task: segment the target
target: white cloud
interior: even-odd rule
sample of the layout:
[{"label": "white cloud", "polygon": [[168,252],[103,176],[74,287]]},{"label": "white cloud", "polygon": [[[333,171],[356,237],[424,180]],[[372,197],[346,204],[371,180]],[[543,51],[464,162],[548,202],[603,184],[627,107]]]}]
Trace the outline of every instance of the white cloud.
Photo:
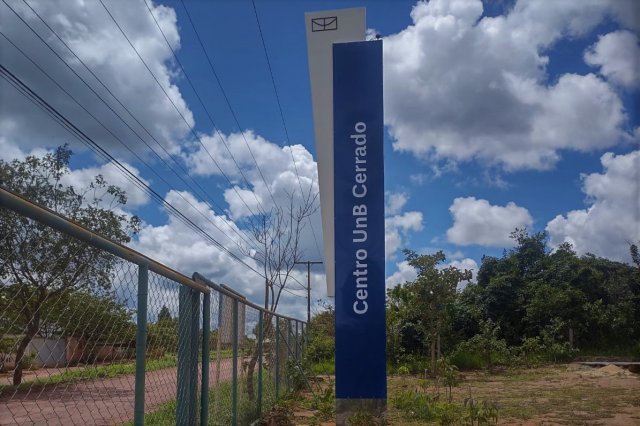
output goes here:
[{"label": "white cloud", "polygon": [[407,195],[404,193],[394,193],[388,192],[386,194],[385,215],[395,215],[399,213],[404,207],[408,199]]},{"label": "white cloud", "polygon": [[460,197],[455,199],[449,209],[453,217],[454,222],[452,227],[447,230],[447,238],[449,242],[461,245],[469,245],[474,244],[499,247],[511,246],[514,242],[508,237],[515,228],[526,228],[531,227],[533,220],[527,209],[510,202],[506,206],[492,205],[486,200],[473,197]]},{"label": "white cloud", "polygon": [[[408,281],[414,281],[417,277],[417,270],[408,263],[409,262],[405,260],[397,263],[396,264],[397,271],[386,278],[385,283],[387,288],[395,287],[396,285],[403,284]],[[439,266],[439,269],[443,269],[450,266],[455,267],[461,270],[470,270],[473,275],[472,282],[475,282],[478,265],[476,261],[470,258],[463,258],[465,259],[454,260]],[[459,288],[464,288],[467,282],[466,281],[459,284]]]},{"label": "white cloud", "polygon": [[423,212],[413,211],[402,212],[409,198],[408,194],[401,192],[400,193],[386,192],[385,215],[385,259],[390,259],[394,257],[398,251],[406,246],[412,233],[423,229]]},{"label": "white cloud", "polygon": [[[189,129],[102,7],[99,2],[72,2],[64,0],[30,0],[29,4],[59,35],[165,148],[176,153],[179,149],[178,143],[188,133]],[[0,24],[5,34],[101,121],[136,152],[145,152],[141,142],[11,11],[3,3],[0,7]],[[143,2],[107,1],[106,5],[149,66],[164,89],[186,119],[189,126],[193,126],[193,117],[176,84],[177,73],[173,66],[171,53]],[[9,141],[27,152],[34,147],[51,148],[70,141],[76,149],[87,149],[79,144],[55,122],[2,80],[0,84],[0,133]],[[111,151],[126,152],[122,146],[6,41],[2,39],[0,43],[3,64],[85,132]],[[53,48],[91,86],[152,145],[151,139],[115,101],[23,2],[8,2]],[[180,49],[180,40],[175,11],[168,6],[150,5],[169,42],[174,49]]]},{"label": "white cloud", "polygon": [[637,35],[629,31],[616,31],[607,34],[600,37],[598,41],[585,52],[584,58],[586,63],[600,68],[600,73],[610,80],[622,86],[633,88],[640,86],[640,45]]},{"label": "white cloud", "polygon": [[410,175],[410,180],[413,184],[417,186],[421,186],[428,180],[428,176],[424,173],[416,173],[418,174],[414,174]]},{"label": "white cloud", "polygon": [[[222,250],[206,240],[174,216],[169,214],[167,224],[156,226],[148,224],[143,227],[133,245],[137,249],[158,261],[189,275],[197,271],[219,283],[242,284],[235,281],[236,277],[244,276],[246,282],[241,289],[248,296],[254,295],[256,290],[248,284],[257,280],[247,278],[255,275],[249,269],[233,260]],[[242,239],[250,240],[236,224],[225,216],[218,215],[211,211],[205,203],[199,202],[190,192],[170,191],[164,199],[185,214],[188,218],[229,249],[250,266],[259,271],[257,262],[244,253],[250,247]]]},{"label": "white cloud", "polygon": [[[30,155],[41,157],[47,154],[48,150],[47,149],[35,147],[26,149],[9,141],[6,137],[0,134],[0,159],[6,161],[19,160],[23,160]],[[3,119],[0,115],[0,123]],[[0,95],[0,101],[2,98]]]},{"label": "white cloud", "polygon": [[[301,201],[301,187],[305,194],[318,192],[317,166],[311,154],[301,145],[280,147],[249,130],[242,133],[233,133],[229,135],[214,134],[202,138],[204,148],[198,144],[191,152],[185,155],[186,162],[194,173],[203,176],[221,175],[221,170],[213,163],[212,156],[220,167],[235,185],[226,189],[224,195],[233,218],[241,218],[259,212],[260,204],[266,211],[275,204],[288,202],[289,194],[293,194]],[[238,169],[243,169],[242,175]]]},{"label": "white cloud", "polygon": [[[264,281],[259,275],[233,259],[221,249],[202,237],[173,216],[169,216],[166,224],[155,226],[147,223],[130,246],[135,249],[156,260],[167,265],[188,276],[197,271],[216,283],[227,285],[240,292],[259,305],[263,304],[264,292]],[[260,271],[259,263],[245,253],[250,245],[242,240],[252,240],[229,217],[215,213],[204,203],[198,202],[190,192],[169,191],[165,199],[183,212],[191,220],[238,256],[253,269]],[[306,292],[302,286],[306,286],[306,268],[295,269],[287,288],[298,296],[283,291],[277,312],[293,315],[299,318],[306,318]],[[320,268],[312,273],[312,299],[327,297],[324,277]],[[196,212],[189,204],[196,206]]]},{"label": "white cloud", "polygon": [[570,242],[579,254],[589,252],[608,258],[626,261],[630,261],[629,248],[628,243],[640,241],[640,151],[634,151],[626,155],[604,154],[601,158],[604,173],[594,173],[582,176],[584,192],[590,205],[585,209],[571,211],[564,215],[558,215],[547,224],[546,230],[549,234],[551,245],[555,247],[564,242]]},{"label": "white cloud", "polygon": [[[71,185],[78,189],[85,189],[90,182],[98,175],[102,175],[105,179],[106,183],[110,185],[115,185],[124,190],[127,196],[127,207],[137,207],[146,204],[149,200],[148,194],[140,189],[140,188],[124,175],[119,170],[113,163],[109,162],[99,167],[90,167],[72,170],[61,179],[62,183],[66,185]],[[144,183],[149,184],[149,182],[141,177],[138,169],[133,166],[123,162],[121,164],[132,172],[131,173],[141,179]]]},{"label": "white cloud", "polygon": [[413,211],[403,213],[385,218],[385,258],[388,259],[393,257],[397,251],[407,244],[407,241],[412,231],[419,231],[423,229],[423,212]]},{"label": "white cloud", "polygon": [[[463,271],[468,270],[472,272],[472,277],[471,282],[476,282],[477,278],[477,272],[479,268],[477,263],[474,259],[468,258],[458,260],[454,260],[445,265],[445,267],[451,266]],[[464,288],[468,282],[466,281],[459,283],[459,288]]]},{"label": "white cloud", "polygon": [[544,0],[518,1],[506,16],[482,17],[483,8],[480,0],[433,1],[417,3],[411,13],[413,24],[400,32],[385,38],[385,115],[396,150],[410,152],[420,159],[459,161],[478,160],[485,164],[496,164],[508,169],[549,169],[557,163],[563,149],[587,151],[613,146],[626,136],[623,129],[626,118],[620,98],[609,84],[594,75],[566,74],[550,83],[546,70],[549,59],[547,53],[560,38],[584,36],[608,16],[621,20],[623,9],[634,7],[628,2],[619,6],[603,0],[570,0],[551,2]]},{"label": "white cloud", "polygon": [[[202,139],[204,148],[198,144],[194,144],[184,158],[191,171],[199,176],[220,176],[221,172],[212,161],[213,157],[234,185],[224,188],[224,198],[227,204],[230,217],[238,222],[262,211],[268,211],[275,206],[288,206],[293,196],[294,208],[305,204],[305,200],[311,192],[311,197],[318,193],[317,165],[310,152],[303,145],[297,145],[281,147],[248,130],[243,133],[234,133],[227,135],[205,135]],[[320,212],[318,208],[304,224],[301,241],[303,256],[316,258],[321,257],[322,239]],[[314,206],[320,206],[317,199]],[[241,175],[239,168],[243,170]]]},{"label": "white cloud", "polygon": [[402,284],[408,281],[414,281],[417,277],[417,272],[406,260],[396,263],[397,271],[393,273],[393,274],[386,278],[385,283],[386,287],[389,288],[394,287],[399,284]]}]

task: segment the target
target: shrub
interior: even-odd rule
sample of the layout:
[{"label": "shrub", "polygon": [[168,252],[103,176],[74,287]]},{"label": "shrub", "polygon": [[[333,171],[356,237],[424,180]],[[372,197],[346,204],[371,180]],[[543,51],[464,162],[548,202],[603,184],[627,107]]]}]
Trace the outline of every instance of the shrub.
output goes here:
[{"label": "shrub", "polygon": [[630,351],[633,360],[640,360],[640,340],[633,345]]},{"label": "shrub", "polygon": [[410,374],[423,374],[430,361],[428,358],[415,354],[405,354],[399,358],[398,362],[401,366],[405,366],[409,370]]},{"label": "shrub", "polygon": [[[454,364],[458,365],[456,361],[460,361],[459,356],[455,353],[464,353],[473,357],[480,357],[480,363],[482,367],[492,371],[493,365],[512,365],[514,362],[514,357],[505,340],[497,337],[501,328],[491,320],[481,321],[480,327],[481,332],[475,335],[470,339],[459,343],[452,357]],[[462,361],[468,361],[463,358]]]},{"label": "shrub", "polygon": [[335,413],[335,395],[334,390],[332,386],[325,389],[324,391],[315,393],[312,398],[310,405],[312,409],[317,411],[316,415],[319,419],[323,421],[327,421],[334,417]]},{"label": "shrub", "polygon": [[398,368],[397,373],[399,375],[409,375],[410,373],[410,371],[408,367],[404,365]]},{"label": "shrub", "polygon": [[313,337],[305,351],[307,359],[314,363],[332,359],[335,353],[335,341],[332,336],[319,335]]},{"label": "shrub", "polygon": [[452,400],[452,388],[458,385],[460,381],[460,377],[456,366],[451,364],[447,358],[443,358],[438,361],[438,375],[442,380],[443,385],[447,386],[448,390],[448,394],[449,402],[453,401]]},{"label": "shrub", "polygon": [[483,367],[482,357],[479,354],[475,353],[468,352],[459,348],[457,348],[449,358],[451,363],[456,366],[461,370],[475,370],[482,369]]},{"label": "shrub", "polygon": [[461,416],[460,410],[459,406],[450,402],[443,402],[435,405],[435,416],[439,424],[443,425],[447,425],[458,424]]},{"label": "shrub", "polygon": [[518,363],[529,368],[539,365],[543,361],[544,348],[540,340],[539,336],[532,337],[523,339],[521,346],[517,348],[517,354]]},{"label": "shrub", "polygon": [[[261,426],[295,426],[294,415],[292,409],[285,403],[276,403],[268,412],[263,414],[258,424]],[[249,418],[249,422],[251,421]]]},{"label": "shrub", "polygon": [[433,407],[433,399],[427,394],[407,390],[403,391],[400,391],[391,398],[391,402],[394,407],[400,411],[404,412],[405,416],[411,419],[423,420],[427,421],[435,419],[435,413]]},{"label": "shrub", "polygon": [[294,361],[288,361],[287,369],[288,377],[292,386],[293,392],[297,392],[302,390],[308,386],[308,379],[307,374],[301,365],[300,365]]},{"label": "shrub", "polygon": [[317,375],[324,374],[328,374],[330,375],[335,374],[335,360],[333,359],[320,361],[315,363],[311,364],[310,369],[311,373]]},{"label": "shrub", "polygon": [[495,402],[486,401],[478,402],[470,396],[464,400],[465,414],[464,418],[470,425],[483,425],[498,424],[498,408]]},{"label": "shrub", "polygon": [[549,325],[542,330],[541,334],[541,338],[545,359],[550,362],[558,362],[569,361],[576,355],[577,351],[570,346],[569,342],[563,340],[561,331],[564,326],[563,322],[556,319]]},{"label": "shrub", "polygon": [[464,406],[450,402],[438,401],[438,397],[433,397],[426,393],[410,391],[401,391],[392,397],[391,400],[393,407],[402,412],[404,417],[411,420],[416,420],[420,422],[436,422],[443,425],[460,424],[464,414]]}]

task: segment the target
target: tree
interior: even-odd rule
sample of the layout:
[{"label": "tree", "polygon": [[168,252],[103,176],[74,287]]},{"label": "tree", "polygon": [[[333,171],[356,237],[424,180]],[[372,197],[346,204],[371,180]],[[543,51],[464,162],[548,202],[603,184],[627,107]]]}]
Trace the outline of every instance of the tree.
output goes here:
[{"label": "tree", "polygon": [[[316,202],[318,194],[313,194],[310,189],[305,195],[303,192],[301,201],[297,204],[294,194],[287,194],[287,203],[283,205],[276,205],[268,212],[263,212],[250,220],[251,233],[259,248],[256,258],[262,263],[262,269],[265,281],[265,295],[264,306],[266,310],[275,312],[283,292],[291,282],[291,275],[296,262],[302,258],[302,251],[300,240],[307,219],[317,211],[318,206]],[[254,350],[248,364],[247,387],[247,393],[252,399],[254,395],[254,372],[258,357],[258,351]],[[264,337],[268,339],[272,338],[274,334],[272,318],[267,314],[264,319]]]},{"label": "tree", "polygon": [[631,244],[630,247],[630,253],[632,260],[632,261],[640,270],[640,252],[637,244]]},{"label": "tree", "polygon": [[305,352],[306,358],[313,362],[320,362],[332,359],[335,354],[335,311],[329,304],[328,308],[313,316],[308,327],[309,332],[308,337],[308,346]]},{"label": "tree", "polygon": [[[65,294],[75,291],[91,292],[111,289],[117,262],[115,257],[87,244],[68,237],[48,227],[2,208],[0,212],[0,234],[4,238],[0,250],[3,262],[0,267],[1,316],[13,316],[17,321],[14,325],[23,336],[15,348],[16,364],[13,377],[14,386],[21,383],[24,353],[30,342],[39,332],[43,321],[43,306],[55,304]],[[23,160],[8,162],[0,160],[0,184],[37,204],[43,205],[113,241],[125,243],[130,241],[130,235],[139,229],[139,219],[115,211],[127,203],[126,193],[116,186],[109,185],[101,175],[96,176],[83,190],[62,183],[64,176],[70,174],[69,163],[72,153],[65,145],[41,157],[30,156]],[[12,330],[2,329],[0,335],[5,335]]]},{"label": "tree", "polygon": [[416,279],[403,285],[404,289],[392,291],[391,296],[398,296],[401,307],[406,313],[406,317],[416,318],[423,335],[429,343],[431,359],[431,373],[436,375],[436,350],[438,338],[446,323],[451,306],[456,294],[457,286],[461,281],[472,279],[472,272],[467,270],[462,271],[453,266],[445,267],[439,265],[447,260],[442,250],[432,255],[419,255],[415,252],[410,250],[403,250],[409,264],[416,269],[418,275]]},{"label": "tree", "polygon": [[129,344],[135,340],[135,324],[133,320],[134,311],[118,301],[113,291],[100,291],[101,295],[94,289],[88,288],[84,289],[70,288],[62,293],[56,298],[50,298],[41,306],[42,318],[39,334],[45,337],[80,337],[93,344],[118,343]]},{"label": "tree", "polygon": [[162,305],[158,315],[158,322],[166,321],[168,320],[172,320],[172,317],[168,307],[166,305]]}]

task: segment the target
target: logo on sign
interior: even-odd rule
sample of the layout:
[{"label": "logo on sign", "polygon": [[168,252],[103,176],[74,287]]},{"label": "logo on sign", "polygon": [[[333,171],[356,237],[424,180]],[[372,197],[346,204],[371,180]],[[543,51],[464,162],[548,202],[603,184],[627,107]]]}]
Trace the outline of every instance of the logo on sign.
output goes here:
[{"label": "logo on sign", "polygon": [[336,15],[331,17],[312,18],[311,23],[311,28],[312,32],[317,32],[337,30],[338,28],[338,19]]}]

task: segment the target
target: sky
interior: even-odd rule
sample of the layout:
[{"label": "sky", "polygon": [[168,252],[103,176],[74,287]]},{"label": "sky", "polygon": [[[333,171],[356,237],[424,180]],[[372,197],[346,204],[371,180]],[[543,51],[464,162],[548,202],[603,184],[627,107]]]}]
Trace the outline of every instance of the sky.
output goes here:
[{"label": "sky", "polygon": [[[640,120],[638,116],[638,91],[640,87],[639,3],[633,0],[548,0],[315,1],[255,1],[236,1],[4,0],[0,5],[0,62],[162,196],[251,266],[258,267],[246,242],[247,220],[257,210],[286,202],[292,192],[296,203],[301,202],[300,189],[318,191],[304,20],[304,11],[366,6],[368,33],[382,35],[384,51],[386,287],[415,278],[415,273],[402,258],[403,247],[427,254],[444,249],[448,265],[477,271],[483,255],[499,256],[513,244],[508,235],[517,227],[548,234],[549,249],[570,241],[578,254],[589,253],[629,263],[628,243],[640,241]],[[183,225],[102,159],[72,137],[3,79],[0,83],[0,158],[6,160],[41,154],[68,142],[75,153],[66,183],[80,187],[98,172],[130,194],[126,212],[138,215],[145,224],[131,246],[189,276],[195,271],[232,287],[260,304],[265,290],[259,276]],[[321,222],[318,212],[306,226],[302,239],[305,259],[322,260]],[[306,304],[301,286],[294,282],[278,310],[304,318]],[[312,276],[313,300],[326,298],[323,268],[315,266]],[[302,267],[293,278],[305,284],[306,272]]]}]

